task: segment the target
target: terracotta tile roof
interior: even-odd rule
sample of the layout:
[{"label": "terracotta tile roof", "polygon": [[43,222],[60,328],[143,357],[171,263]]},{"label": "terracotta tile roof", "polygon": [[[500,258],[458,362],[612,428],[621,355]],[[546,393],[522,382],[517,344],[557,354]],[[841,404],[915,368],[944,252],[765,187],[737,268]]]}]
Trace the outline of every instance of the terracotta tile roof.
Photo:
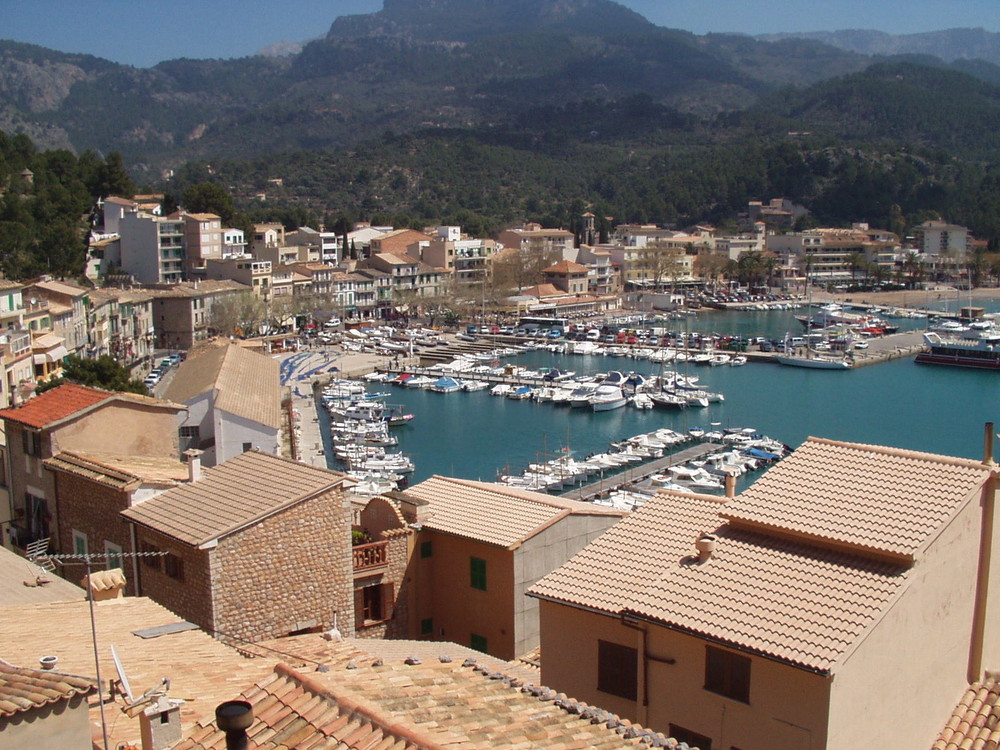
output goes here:
[{"label": "terracotta tile roof", "polygon": [[405,490],[405,494],[426,501],[430,506],[429,516],[423,523],[425,528],[511,549],[562,518],[571,515],[597,515],[623,517],[625,512],[592,504],[567,500],[540,493],[521,490],[495,484],[436,476]]},{"label": "terracotta tile roof", "polygon": [[[829,672],[909,581],[908,567],[756,533],[722,522],[718,514],[724,507],[700,497],[662,493],[530,589],[533,595],[609,612],[622,611],[819,672]],[[718,536],[715,558],[699,566],[694,541],[706,531]]]},{"label": "terracotta tile roof", "polygon": [[112,392],[89,388],[75,384],[68,383],[38,395],[19,407],[0,410],[0,419],[16,422],[34,428],[43,428],[53,423],[58,422],[111,398]]},{"label": "terracotta tile roof", "polygon": [[245,348],[222,341],[196,350],[180,365],[164,394],[166,398],[181,403],[187,403],[204,393],[215,391],[215,408],[277,430],[281,425],[281,397],[279,363],[272,358]]},{"label": "terracotta tile roof", "polygon": [[543,269],[543,273],[586,273],[589,269],[585,266],[571,261],[563,260],[547,268]]},{"label": "terracotta tile roof", "polygon": [[0,716],[7,717],[51,704],[68,700],[78,695],[86,696],[96,689],[95,682],[87,678],[67,674],[57,671],[18,667],[0,660]]},{"label": "terracotta tile roof", "polygon": [[68,383],[52,389],[32,398],[23,405],[13,408],[0,410],[0,419],[14,422],[38,429],[51,427],[67,419],[80,415],[105,402],[116,401],[123,401],[168,408],[180,412],[184,407],[167,401],[137,394],[108,391]]},{"label": "terracotta tile roof", "polygon": [[932,750],[995,750],[1000,744],[1000,685],[995,677],[990,676],[970,686],[956,707],[945,727],[932,746]]},{"label": "terracotta tile roof", "polygon": [[54,281],[37,281],[28,286],[42,291],[70,297],[78,297],[86,294],[89,290],[70,282]]},{"label": "terracotta tile roof", "polygon": [[218,466],[204,470],[200,480],[173,488],[121,512],[127,519],[193,546],[204,544],[251,524],[305,499],[335,487],[346,480],[345,475],[251,449]]},{"label": "terracotta tile roof", "polygon": [[[262,748],[300,747],[321,750],[358,747],[447,748],[451,750],[475,750],[500,747],[552,749],[648,747],[651,740],[668,747],[667,739],[541,687],[529,687],[503,671],[503,665],[466,663],[451,643],[435,643],[435,656],[409,664],[399,658],[375,658],[361,649],[369,643],[361,639],[340,643],[323,641],[317,634],[267,642],[290,656],[301,653],[327,666],[329,671],[311,671],[314,663],[291,660],[255,686],[244,691],[243,697],[255,705],[255,722],[247,734]],[[174,750],[224,750],[224,737],[212,726],[194,730]],[[353,727],[351,735],[340,735],[340,745],[330,731],[345,724]]]},{"label": "terracotta tile roof", "polygon": [[990,471],[983,465],[972,460],[873,446],[810,438],[724,509],[723,515],[739,525],[753,525],[791,533],[799,537],[833,541],[862,550],[912,557],[928,542],[932,534],[984,483]]},{"label": "terracotta tile roof", "polygon": [[[83,601],[85,593],[83,589],[53,573],[48,572],[29,562],[24,558],[0,546],[0,619],[7,616],[4,608],[27,604],[63,601]],[[35,664],[39,655],[32,660]],[[39,583],[40,575],[44,582]],[[3,648],[0,644],[0,654]]]},{"label": "terracotta tile roof", "polygon": [[[107,682],[118,678],[109,646],[114,644],[135,696],[157,685],[164,676],[171,680],[169,696],[186,699],[180,710],[183,730],[191,729],[197,722],[210,720],[216,706],[273,670],[274,660],[246,658],[197,628],[151,638],[140,638],[132,632],[183,621],[162,606],[143,597],[126,597],[95,603],[94,611],[104,695]],[[14,664],[35,664],[42,655],[58,656],[58,670],[90,677],[96,675],[88,601],[78,601],[16,606],[0,609],[0,657]],[[123,742],[139,744],[139,721],[121,713],[125,699],[116,692],[114,703],[105,706],[111,748]],[[101,736],[99,707],[95,705],[90,708],[91,723],[97,738]]]}]

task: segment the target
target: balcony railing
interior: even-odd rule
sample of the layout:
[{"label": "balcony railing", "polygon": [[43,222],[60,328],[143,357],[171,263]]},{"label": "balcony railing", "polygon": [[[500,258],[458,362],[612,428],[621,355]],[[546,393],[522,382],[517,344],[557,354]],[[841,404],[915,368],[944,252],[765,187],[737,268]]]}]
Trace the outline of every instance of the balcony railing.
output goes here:
[{"label": "balcony railing", "polygon": [[353,546],[353,568],[355,572],[363,571],[387,565],[387,548],[388,542],[384,541]]}]

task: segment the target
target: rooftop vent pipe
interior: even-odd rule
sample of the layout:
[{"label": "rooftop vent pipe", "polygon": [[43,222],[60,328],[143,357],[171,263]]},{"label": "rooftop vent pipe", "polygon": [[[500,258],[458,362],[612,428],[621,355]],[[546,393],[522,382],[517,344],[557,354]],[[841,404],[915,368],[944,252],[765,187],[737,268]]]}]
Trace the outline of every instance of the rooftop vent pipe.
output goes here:
[{"label": "rooftop vent pipe", "polygon": [[696,540],[695,545],[698,555],[698,564],[705,564],[713,557],[716,546],[717,539],[716,535],[712,534],[704,533]]},{"label": "rooftop vent pipe", "polygon": [[48,655],[40,658],[39,661],[41,668],[45,670],[49,670],[54,669],[58,661],[58,657],[53,655]]},{"label": "rooftop vent pipe", "polygon": [[216,720],[218,728],[226,733],[226,750],[247,750],[248,742],[247,729],[252,725],[254,718],[253,708],[248,701],[228,701],[218,705],[215,711]]},{"label": "rooftop vent pipe", "polygon": [[985,423],[984,438],[984,453],[983,464],[989,466],[993,465],[994,461],[993,457],[994,423],[990,422]]}]

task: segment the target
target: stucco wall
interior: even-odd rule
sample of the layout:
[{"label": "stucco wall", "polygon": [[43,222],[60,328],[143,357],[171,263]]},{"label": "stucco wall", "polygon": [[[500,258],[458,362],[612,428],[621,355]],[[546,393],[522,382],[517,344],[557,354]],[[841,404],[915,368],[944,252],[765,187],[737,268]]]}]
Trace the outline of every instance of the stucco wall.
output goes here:
[{"label": "stucco wall", "polygon": [[353,635],[353,565],[350,540],[351,516],[342,491],[335,490],[295,505],[256,524],[222,539],[211,553],[216,627],[223,632],[251,641],[282,636],[294,631],[315,627],[326,629],[332,627],[336,612],[338,629],[346,636]]},{"label": "stucco wall", "polygon": [[[420,576],[426,576],[430,585],[422,590],[427,594],[418,605],[419,613],[416,619],[434,618],[434,639],[451,641],[471,647],[471,633],[486,637],[489,654],[505,659],[514,659],[513,555],[510,551],[431,531],[424,529],[417,537],[417,553],[422,542],[432,541],[433,557],[419,560]],[[470,586],[470,557],[485,559],[487,568],[487,589],[483,591]]]},{"label": "stucco wall", "polygon": [[616,516],[569,516],[550,526],[528,540],[514,552],[514,599],[515,655],[520,656],[537,647],[539,637],[538,600],[526,596],[525,592],[540,579],[560,566],[589,543],[621,519]]},{"label": "stucco wall", "polygon": [[216,466],[244,452],[243,443],[248,441],[253,447],[277,456],[278,450],[278,430],[215,408],[215,415],[215,456]]},{"label": "stucco wall", "polygon": [[57,428],[52,433],[54,454],[63,450],[141,456],[160,456],[173,457],[178,455],[178,440],[176,426],[176,411],[141,404],[118,401],[92,411],[82,418]]},{"label": "stucco wall", "polygon": [[62,701],[39,709],[18,713],[11,717],[0,717],[0,747],[13,749],[18,748],[31,748],[31,750],[56,750],[83,749],[91,747],[92,743],[86,699],[80,696],[76,696],[67,701]]},{"label": "stucco wall", "polygon": [[[667,734],[673,724],[712,738],[712,748],[781,748],[785,750],[813,750],[824,747],[829,681],[824,677],[766,659],[752,656],[749,705],[704,689],[706,641],[663,628],[646,624],[645,661],[640,633],[615,618],[543,601],[539,609],[542,625],[542,684]],[[598,639],[638,649],[639,701],[631,701],[598,690]],[[643,683],[648,697],[646,706],[640,705]]]},{"label": "stucco wall", "polygon": [[[954,518],[909,572],[906,590],[835,673],[832,697],[829,749],[834,750],[858,747],[929,747],[965,689],[973,614],[980,525],[980,507],[976,497]],[[996,664],[986,662],[985,668],[996,668]],[[886,689],[887,684],[906,688]]]}]

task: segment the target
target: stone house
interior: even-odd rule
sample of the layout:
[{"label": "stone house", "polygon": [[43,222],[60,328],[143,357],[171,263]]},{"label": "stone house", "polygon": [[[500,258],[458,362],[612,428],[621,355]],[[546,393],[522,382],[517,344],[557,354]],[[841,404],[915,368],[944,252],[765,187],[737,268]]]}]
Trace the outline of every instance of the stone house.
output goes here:
[{"label": "stone house", "polygon": [[[60,521],[56,548],[85,553],[107,555],[104,561],[94,560],[95,570],[122,568],[126,576],[125,594],[132,595],[138,594],[139,563],[136,557],[127,557],[122,553],[134,551],[130,526],[121,515],[122,511],[146,500],[189,479],[189,468],[175,456],[153,457],[84,453],[63,451],[44,461],[46,469],[53,475],[55,483],[54,495]],[[63,572],[72,577],[83,569],[75,566]]]},{"label": "stone house", "polygon": [[252,449],[213,468],[201,469],[196,453],[190,452],[192,481],[122,511],[123,516],[133,527],[138,552],[163,552],[167,555],[140,558],[138,591],[216,636],[249,642],[306,630],[325,630],[335,626],[348,635],[353,634],[353,573],[350,537],[352,519],[345,492],[351,480],[340,474]]},{"label": "stone house", "polygon": [[161,349],[182,350],[190,349],[196,342],[202,341],[214,335],[213,307],[221,301],[242,293],[250,293],[251,287],[229,280],[206,280],[189,283],[175,283],[147,288],[153,303],[153,322],[156,338],[156,347]]},{"label": "stone house", "polygon": [[395,504],[383,497],[377,496],[370,499],[358,513],[353,532],[359,536],[352,546],[354,591],[354,625],[356,636],[364,638],[405,638],[408,634],[410,587],[406,576],[413,545],[413,533]]},{"label": "stone house", "polygon": [[585,265],[563,260],[542,270],[544,282],[553,285],[563,293],[572,294],[582,294],[588,292],[588,276],[589,270]]},{"label": "stone house", "polygon": [[487,483],[436,476],[391,496],[399,503],[403,517],[417,528],[409,577],[412,583],[408,598],[408,623],[412,636],[434,640],[450,640],[504,659],[514,659],[538,646],[538,602],[525,596],[528,588],[627,515],[615,509]]},{"label": "stone house", "polygon": [[186,405],[179,427],[180,451],[194,448],[203,451],[202,463],[206,466],[215,466],[251,448],[256,448],[275,455],[278,451],[281,422],[281,393],[278,361],[223,339],[203,343],[193,349],[176,371],[164,394],[168,400]]},{"label": "stone house", "polygon": [[[183,406],[139,395],[113,392],[71,384],[65,384],[34,397],[20,406],[0,411],[7,440],[5,475],[10,499],[11,519],[8,542],[20,548],[33,541],[48,537],[58,546],[65,536],[60,525],[56,495],[56,478],[44,462],[63,451],[87,453],[106,453],[112,445],[118,455],[150,457],[178,457],[176,423]],[[75,541],[73,547],[53,546],[54,551],[70,552],[78,548]],[[78,543],[85,547],[89,542],[78,535]]]},{"label": "stone house", "polygon": [[[989,454],[984,462],[882,447],[811,438],[734,500],[664,492],[530,589],[540,606],[543,683],[702,748],[843,749],[861,747],[930,747],[962,692],[1000,659],[1000,601],[989,584],[1000,564],[988,554],[997,530],[993,510],[999,473]],[[887,688],[887,680],[906,689]]]}]

